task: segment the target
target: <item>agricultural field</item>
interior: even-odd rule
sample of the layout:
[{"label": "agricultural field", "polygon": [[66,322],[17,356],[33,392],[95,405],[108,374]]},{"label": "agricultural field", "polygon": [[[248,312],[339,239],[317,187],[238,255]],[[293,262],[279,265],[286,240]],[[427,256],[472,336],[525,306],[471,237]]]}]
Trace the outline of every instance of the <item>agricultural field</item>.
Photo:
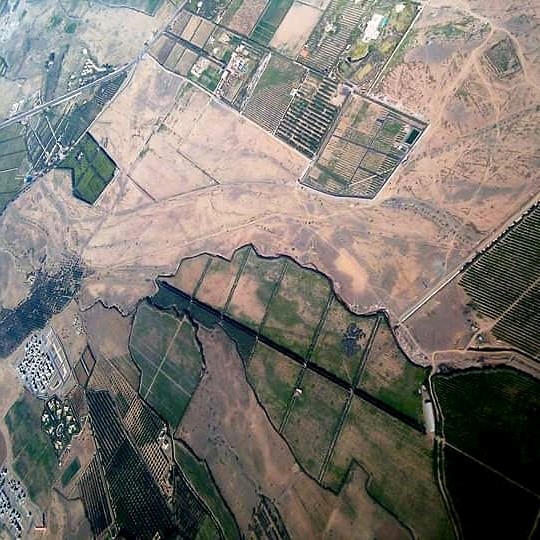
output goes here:
[{"label": "agricultural field", "polygon": [[524,486],[538,493],[540,489],[540,472],[537,466],[540,459],[540,442],[537,426],[540,409],[540,383],[530,376],[511,369],[500,368],[491,370],[462,372],[450,375],[439,375],[433,378],[434,390],[442,412],[444,436],[449,443]]},{"label": "agricultural field", "polygon": [[230,3],[236,0],[205,0],[201,2],[200,0],[188,0],[187,4],[187,8],[192,12],[205,18],[212,20],[220,20]]},{"label": "agricultural field", "polygon": [[272,39],[277,30],[293,3],[293,0],[268,0],[267,7],[254,28],[250,36],[251,39],[263,45],[268,45]]},{"label": "agricultural field", "polygon": [[488,249],[480,254],[466,270],[461,277],[460,284],[471,299],[472,306],[481,318],[486,318],[494,323],[491,330],[495,337],[519,349],[538,360],[540,359],[540,335],[537,330],[540,315],[537,308],[540,301],[540,285],[537,280],[540,273],[540,250],[530,248],[537,245],[540,240],[540,207],[536,206]]},{"label": "agricultural field", "polygon": [[59,168],[70,169],[72,176],[73,194],[78,198],[90,204],[95,202],[112,179],[116,171],[116,165],[112,160],[93,138],[88,132],[83,138],[71,151],[68,155],[58,166]]},{"label": "agricultural field", "polygon": [[249,36],[254,27],[268,4],[272,0],[233,0],[219,23],[242,35]]},{"label": "agricultural field", "polygon": [[310,360],[348,382],[353,384],[365,351],[366,346],[378,316],[358,316],[350,312],[337,298],[333,297],[329,308],[315,344]]},{"label": "agricultural field", "polygon": [[242,269],[249,254],[251,248],[247,247],[240,250],[236,251],[231,261],[217,257],[212,257],[210,264],[206,271],[196,294],[197,299],[214,307],[220,310],[226,309],[232,288],[236,285],[237,276]]},{"label": "agricultural field", "polygon": [[75,457],[67,467],[62,474],[60,479],[62,487],[66,487],[70,483],[80,470],[81,466],[80,462],[78,457]]},{"label": "agricultural field", "polygon": [[23,128],[18,124],[13,124],[0,131],[0,215],[9,202],[17,196],[24,186],[24,169],[27,154]]},{"label": "agricultural field", "polygon": [[323,483],[336,491],[341,488],[353,460],[359,462],[370,477],[368,491],[370,495],[415,532],[419,538],[427,538],[448,539],[453,538],[452,530],[434,473],[431,443],[425,437],[402,422],[390,416],[364,400],[354,398],[333,451]]},{"label": "agricultural field", "polygon": [[301,85],[295,94],[285,114],[276,131],[277,136],[308,157],[314,156],[319,150],[326,136],[332,127],[344,98],[340,93],[340,88],[336,82],[310,72],[303,80]]},{"label": "agricultural field", "polygon": [[247,379],[254,390],[276,429],[279,429],[292,396],[301,367],[286,356],[271,348],[259,342],[247,366]]},{"label": "agricultural field", "polygon": [[219,523],[224,538],[233,540],[240,538],[239,529],[234,517],[218,489],[208,467],[204,461],[200,461],[185,444],[180,441],[175,441],[174,447],[175,451],[175,459],[181,470],[191,484],[206,504]]},{"label": "agricultural field", "polygon": [[489,66],[498,77],[502,78],[509,77],[521,70],[521,64],[516,52],[512,39],[509,37],[505,37],[490,48],[484,55]]},{"label": "agricultural field", "polygon": [[538,511],[538,499],[523,489],[450,447],[446,446],[444,452],[445,485],[458,518],[461,532],[464,538],[534,538],[533,532]]},{"label": "agricultural field", "polygon": [[268,305],[285,267],[285,258],[268,259],[261,257],[251,248],[247,259],[228,306],[228,314],[232,317],[253,329],[257,330],[263,321],[267,310]]},{"label": "agricultural field", "polygon": [[183,318],[179,319],[169,314],[156,309],[145,303],[139,306],[134,320],[130,343],[130,351],[141,373],[141,395],[154,407],[173,429],[178,425],[199,382],[202,369],[202,356],[195,337],[195,330],[189,321]]},{"label": "agricultural field", "polygon": [[332,195],[368,198],[375,197],[400,163],[404,160],[412,147],[425,128],[425,124],[419,121],[388,109],[384,106],[354,94],[348,100],[338,124],[317,162],[303,182],[311,187]]},{"label": "agricultural field", "polygon": [[184,259],[181,263],[177,271],[174,276],[165,278],[164,281],[191,296],[195,294],[207,269],[211,261],[210,255],[203,254],[192,258]]},{"label": "agricultural field", "polygon": [[405,354],[399,347],[386,318],[383,318],[380,322],[370,350],[363,366],[359,383],[359,387],[398,411],[423,424],[422,399],[420,393],[420,389],[428,374],[428,370],[419,366],[412,364]]},{"label": "agricultural field", "polygon": [[313,477],[317,478],[320,472],[336,431],[339,427],[339,421],[348,396],[345,390],[329,382],[317,374],[307,370],[304,374],[300,389],[296,394],[291,410],[283,430],[283,435],[291,446],[298,461]]},{"label": "agricultural field", "polygon": [[287,261],[287,267],[277,290],[269,303],[266,317],[261,329],[261,333],[283,346],[288,348],[305,357],[309,351],[316,330],[329,300],[331,292],[328,280],[319,273],[303,268],[292,262]]},{"label": "agricultural field", "polygon": [[355,83],[363,91],[368,90],[387,61],[393,53],[412,23],[420,9],[420,4],[410,0],[402,2],[388,2],[384,0],[380,0],[372,3],[364,2],[367,8],[363,15],[361,25],[350,34],[351,43],[344,54],[337,67],[337,71],[342,77]]},{"label": "agricultural field", "polygon": [[306,73],[303,68],[279,56],[273,55],[267,64],[243,111],[243,113],[271,133],[275,133],[283,118],[291,102],[293,93],[299,88]]},{"label": "agricultural field", "polygon": [[52,445],[47,435],[41,430],[41,416],[43,408],[43,402],[32,397],[29,393],[25,392],[23,396],[10,408],[5,417],[5,421],[9,432],[13,457],[13,467],[16,473],[26,487],[30,498],[38,504],[45,504],[49,497],[50,489],[54,482],[58,472],[57,467],[57,459]]}]

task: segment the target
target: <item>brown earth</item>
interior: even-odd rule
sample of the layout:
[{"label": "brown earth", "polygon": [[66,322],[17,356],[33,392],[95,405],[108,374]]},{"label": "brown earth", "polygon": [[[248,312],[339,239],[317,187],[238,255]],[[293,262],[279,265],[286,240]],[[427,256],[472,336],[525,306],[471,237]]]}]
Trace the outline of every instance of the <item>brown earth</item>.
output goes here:
[{"label": "brown earth", "polygon": [[[246,381],[242,363],[232,344],[221,330],[212,331],[199,330],[205,358],[207,370],[191,402],[176,436],[186,441],[199,457],[206,460],[221,491],[230,505],[241,528],[245,531],[250,521],[253,508],[257,505],[259,494],[264,494],[272,499],[277,506],[292,537],[304,538],[337,537],[372,538],[373,531],[390,528],[401,538],[410,537],[396,520],[366,494],[364,482],[355,482],[338,496],[322,488],[300,469],[287,445],[274,429]],[[366,512],[358,512],[349,510],[364,507]]]}]

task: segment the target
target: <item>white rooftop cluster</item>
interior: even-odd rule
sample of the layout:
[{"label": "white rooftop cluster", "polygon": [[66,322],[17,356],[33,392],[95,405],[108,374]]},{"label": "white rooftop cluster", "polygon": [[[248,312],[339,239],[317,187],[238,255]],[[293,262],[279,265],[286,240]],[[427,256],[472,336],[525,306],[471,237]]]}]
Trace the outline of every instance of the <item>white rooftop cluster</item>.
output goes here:
[{"label": "white rooftop cluster", "polygon": [[26,498],[26,492],[20,481],[8,477],[7,467],[3,467],[0,472],[0,523],[3,523],[8,530],[17,538],[21,538],[24,526],[23,521],[23,517],[18,507],[24,505]]},{"label": "white rooftop cluster", "polygon": [[55,373],[55,369],[48,350],[48,343],[45,342],[41,334],[34,334],[25,345],[25,349],[24,356],[17,366],[17,370],[24,386],[34,394],[39,395],[45,394]]}]

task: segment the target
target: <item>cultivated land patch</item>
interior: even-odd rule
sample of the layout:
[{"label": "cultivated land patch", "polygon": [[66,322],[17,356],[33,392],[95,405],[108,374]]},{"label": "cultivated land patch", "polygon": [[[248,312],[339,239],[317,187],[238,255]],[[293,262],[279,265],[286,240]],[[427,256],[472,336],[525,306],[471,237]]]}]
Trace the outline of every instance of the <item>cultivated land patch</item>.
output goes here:
[{"label": "cultivated land patch", "polygon": [[28,161],[26,160],[27,154],[23,127],[18,124],[13,124],[0,131],[0,215],[8,203],[16,197],[24,186],[24,164]]},{"label": "cultivated land patch", "polygon": [[248,36],[250,34],[267,5],[272,0],[236,0],[231,3],[228,10],[225,13],[220,23],[241,34]]},{"label": "cultivated land patch", "polygon": [[460,528],[464,538],[532,538],[538,512],[538,498],[452,448],[447,446],[444,450],[445,487],[450,495],[453,507],[457,514]]},{"label": "cultivated land patch", "polygon": [[174,445],[175,451],[175,459],[183,473],[216,518],[226,539],[236,539],[240,538],[240,533],[234,517],[220,493],[206,462],[199,460],[187,446],[180,441],[175,441]]},{"label": "cultivated land patch", "polygon": [[41,416],[43,409],[43,402],[32,397],[26,390],[22,398],[16,401],[5,416],[5,421],[9,431],[14,470],[28,490],[29,497],[38,504],[46,505],[49,495],[50,488],[53,484],[57,473],[57,459],[52,445],[48,436],[41,430]]},{"label": "cultivated land patch", "polygon": [[495,337],[506,342],[538,360],[540,359],[540,335],[537,330],[540,319],[538,308],[540,304],[540,250],[535,248],[540,241],[540,207],[536,206],[487,250],[479,255],[465,271],[459,282],[471,299],[473,307],[481,317],[493,321],[492,332]]},{"label": "cultivated land patch", "polygon": [[311,358],[312,361],[347,381],[353,383],[357,374],[369,339],[376,323],[377,316],[358,316],[347,310],[337,298],[333,297],[315,344]]},{"label": "cultivated land patch", "polygon": [[177,288],[185,292],[189,295],[193,295],[203,276],[207,266],[210,262],[210,257],[205,254],[199,256],[183,260],[178,270],[174,276],[165,278],[165,281]]},{"label": "cultivated land patch", "polygon": [[247,366],[247,378],[254,390],[276,429],[280,429],[287,408],[292,398],[301,368],[297,363],[270,347],[259,342]]},{"label": "cultivated land patch", "polygon": [[368,491],[371,496],[415,531],[420,538],[454,538],[443,500],[438,489],[433,467],[433,454],[430,442],[422,435],[403,423],[381,411],[369,403],[357,398],[354,398],[337,441],[323,482],[334,489],[339,489],[353,460],[358,461],[370,476]]},{"label": "cultivated land patch", "polygon": [[494,369],[492,370],[463,372],[450,375],[439,375],[433,378],[434,389],[443,415],[443,428],[445,439],[452,445],[503,474],[512,480],[528,488],[536,493],[540,493],[540,473],[536,464],[540,459],[540,440],[538,432],[535,428],[540,410],[540,383],[530,376],[511,369]]},{"label": "cultivated land patch", "polygon": [[252,32],[250,36],[253,40],[263,45],[268,45],[271,41],[278,28],[285,17],[288,11],[293,4],[293,0],[269,0],[266,8]]},{"label": "cultivated land patch", "polygon": [[414,144],[425,128],[425,124],[358,95],[352,94],[344,108],[338,124],[317,162],[303,181],[304,184],[329,194],[367,198],[373,198],[380,190],[399,164],[403,161]]},{"label": "cultivated land patch", "polygon": [[68,155],[58,166],[60,168],[70,169],[72,176],[73,194],[78,198],[88,203],[93,204],[114,176],[117,167],[108,155],[99,145],[91,135],[87,133],[76,146],[72,149]]},{"label": "cultivated land patch", "polygon": [[261,332],[279,344],[290,349],[303,356],[307,355],[316,330],[330,297],[330,286],[326,278],[316,272],[301,268],[296,263],[288,262],[287,267],[278,288],[269,304],[267,314]]},{"label": "cultivated land patch", "polygon": [[339,420],[348,396],[345,390],[329,382],[311,371],[306,371],[295,397],[292,407],[284,428],[283,433],[292,448],[297,459],[312,476],[318,477],[326,455],[329,449],[336,431],[339,427]]},{"label": "cultivated land patch", "polygon": [[154,407],[173,429],[178,425],[186,409],[192,395],[199,382],[202,370],[202,357],[195,338],[195,330],[189,321],[161,311],[145,303],[140,305],[135,316],[130,342],[130,351],[141,373],[141,395]]},{"label": "cultivated land patch", "polygon": [[397,344],[386,318],[382,318],[362,369],[359,383],[359,387],[397,410],[423,424],[422,401],[420,393],[421,386],[427,377],[428,370],[412,364]]}]

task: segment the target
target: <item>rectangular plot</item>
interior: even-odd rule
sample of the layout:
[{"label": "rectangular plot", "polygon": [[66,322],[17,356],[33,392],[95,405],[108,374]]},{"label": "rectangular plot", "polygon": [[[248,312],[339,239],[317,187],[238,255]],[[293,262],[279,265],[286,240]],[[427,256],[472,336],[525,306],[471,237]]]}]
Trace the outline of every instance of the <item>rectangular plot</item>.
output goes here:
[{"label": "rectangular plot", "polygon": [[238,0],[232,2],[229,8],[220,23],[245,36],[249,36],[262,13],[266,7],[268,0]]},{"label": "rectangular plot", "polygon": [[312,476],[317,477],[319,473],[328,450],[348,395],[346,391],[310,371],[306,371],[301,386],[301,392],[296,397],[291,412],[284,430],[284,434],[298,460],[302,465]]},{"label": "rectangular plot", "polygon": [[184,259],[175,275],[164,280],[180,290],[191,296],[200,280],[203,273],[209,260],[209,255],[203,254],[196,257]]},{"label": "rectangular plot", "polygon": [[268,45],[285,16],[293,3],[293,0],[270,0],[262,16],[250,36],[253,40],[264,45]]},{"label": "rectangular plot", "polygon": [[146,399],[169,424],[173,432],[180,422],[185,411],[189,403],[190,395],[182,391],[169,379],[162,373],[158,374]]},{"label": "rectangular plot", "polygon": [[258,343],[247,369],[247,377],[273,424],[278,430],[294,390],[294,386],[298,377],[301,367],[284,355],[265,345]]},{"label": "rectangular plot", "polygon": [[258,329],[265,315],[268,303],[284,266],[284,259],[266,259],[258,256],[255,251],[251,250],[228,307],[228,313],[233,317],[251,328]]},{"label": "rectangular plot", "polygon": [[420,393],[421,385],[427,377],[427,369],[412,364],[398,346],[386,319],[383,319],[380,323],[372,345],[362,371],[359,387],[401,412],[422,423],[423,416],[422,411],[422,399]]},{"label": "rectangular plot", "polygon": [[265,336],[303,356],[307,354],[316,329],[322,316],[329,298],[330,287],[326,278],[315,272],[301,267],[294,263],[290,262],[278,290],[269,305],[267,318],[261,331]]},{"label": "rectangular plot", "polygon": [[200,300],[220,310],[224,308],[237,275],[248,253],[249,248],[236,252],[231,261],[229,261],[216,257],[212,259],[201,285],[197,293],[196,297]]},{"label": "rectangular plot", "polygon": [[311,360],[344,380],[352,383],[359,366],[364,350],[376,320],[377,316],[360,317],[349,312],[335,297],[326,317],[313,352]]}]

